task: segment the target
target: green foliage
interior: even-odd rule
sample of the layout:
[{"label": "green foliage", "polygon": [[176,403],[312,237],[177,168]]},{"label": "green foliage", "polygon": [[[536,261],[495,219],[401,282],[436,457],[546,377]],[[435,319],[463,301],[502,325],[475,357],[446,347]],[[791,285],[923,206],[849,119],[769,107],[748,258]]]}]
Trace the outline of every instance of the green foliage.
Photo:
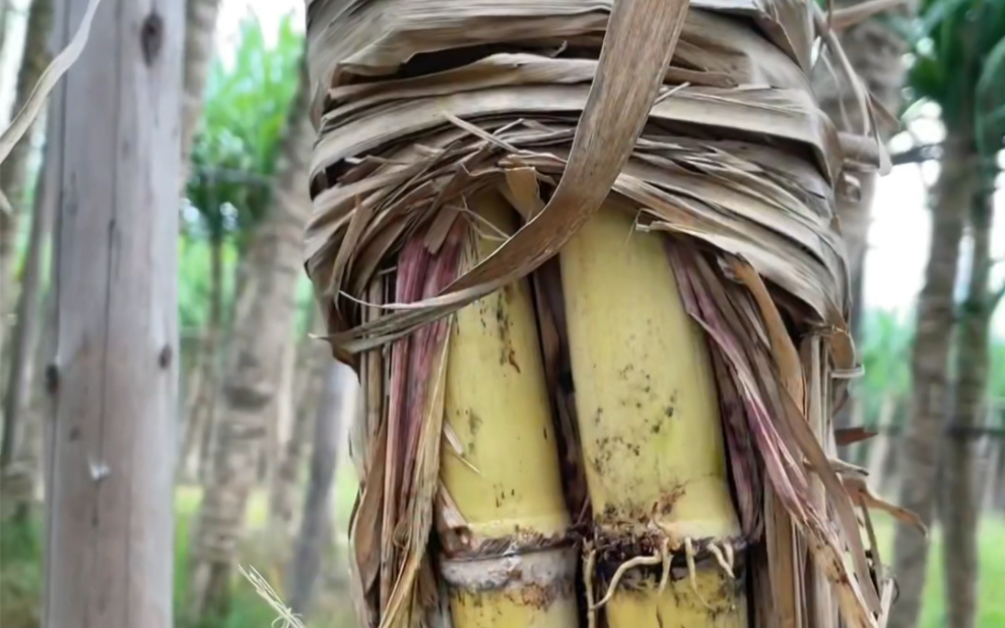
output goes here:
[{"label": "green foliage", "polygon": [[[864,423],[876,426],[883,400],[890,395],[902,408],[910,391],[910,366],[914,332],[911,317],[903,318],[886,310],[865,311],[863,321],[863,339],[859,348],[860,355],[865,372],[863,377],[854,384],[857,396],[865,405]],[[993,337],[991,341],[991,352],[989,381],[991,398],[1005,405],[1005,338]],[[893,418],[896,424],[905,417],[900,413]]]},{"label": "green foliage", "polygon": [[989,392],[992,399],[997,401],[1005,412],[1005,340],[1001,341],[992,341],[990,355],[990,371]]},{"label": "green foliage", "polygon": [[35,518],[30,518],[26,521],[19,521],[13,518],[0,520],[0,556],[3,560],[0,564],[0,624],[6,628],[33,628],[41,624],[41,593],[42,575],[41,550],[42,546],[41,529],[41,522]]},{"label": "green foliage", "polygon": [[[182,329],[199,329],[208,318],[211,298],[211,280],[209,274],[211,250],[207,242],[183,237],[178,241],[179,303],[179,321]],[[222,244],[224,267],[232,267],[236,265],[239,253],[233,243],[226,242]],[[233,276],[225,273],[223,277],[223,300],[225,304],[233,299]]]},{"label": "green foliage", "polygon": [[893,389],[900,393],[907,393],[909,382],[909,371],[910,351],[913,338],[913,331],[908,324],[902,322],[891,312],[878,310],[866,312],[864,320],[864,344],[860,349],[866,373],[864,378],[868,388],[873,391]]},{"label": "green foliage", "polygon": [[303,53],[303,37],[294,30],[292,19],[288,16],[281,23],[276,44],[270,49],[257,19],[247,19],[241,25],[240,40],[232,67],[228,67],[218,58],[214,60],[207,80],[206,99],[200,130],[196,137],[191,156],[192,176],[187,190],[189,198],[200,220],[189,220],[187,225],[193,233],[211,240],[223,240],[229,232],[244,230],[256,223],[267,211],[270,195],[270,180],[273,175],[285,128],[288,109],[297,88],[298,66]]},{"label": "green foliage", "polygon": [[191,525],[198,502],[187,499],[183,490],[176,497],[176,529],[174,586],[173,590],[175,623],[175,628],[254,628],[271,626],[276,617],[275,612],[248,586],[241,582],[235,582],[230,610],[225,617],[209,617],[195,625],[186,619],[186,593],[188,589],[187,573],[186,568]]},{"label": "green foliage", "polygon": [[[996,628],[1005,625],[1005,599],[998,590],[1001,582],[1005,582],[1005,522],[1000,513],[990,513],[981,520],[978,531],[978,579],[976,628]],[[943,539],[940,530],[936,528],[932,536],[922,608],[917,628],[944,628],[947,624],[944,587],[945,583]],[[886,563],[892,558],[893,535],[894,527],[891,519],[882,512],[874,515],[879,547]]]},{"label": "green foliage", "polygon": [[910,352],[913,339],[913,329],[893,313],[879,310],[865,312],[863,320],[863,342],[859,349],[865,373],[861,381],[856,384],[859,398],[865,405],[865,421],[869,426],[878,424],[880,410],[885,398],[891,396],[896,401],[903,399],[909,393],[910,377]]},{"label": "green foliage", "polygon": [[1002,135],[1005,130],[1005,111],[1001,108],[1005,98],[1005,3],[1000,0],[922,0],[918,17],[910,34],[914,57],[909,74],[910,91],[913,101],[925,99],[939,103],[943,119],[949,129],[959,131],[971,125],[980,153],[990,156],[1002,148]]},{"label": "green foliage", "polygon": [[215,57],[209,72],[202,116],[191,154],[191,175],[186,189],[187,202],[182,211],[182,236],[179,243],[179,308],[181,329],[201,329],[208,318],[212,292],[210,266],[212,246],[221,246],[224,267],[222,292],[223,312],[230,312],[234,296],[234,270],[251,232],[268,210],[271,199],[271,183],[285,130],[289,107],[298,86],[298,68],[303,52],[303,37],[294,27],[292,17],[288,16],[280,22],[274,46],[270,45],[260,23],[254,18],[246,19],[241,25],[237,47],[231,65]]},{"label": "green foliage", "polygon": [[[0,520],[0,624],[4,628],[36,628],[41,625],[42,555],[42,516],[32,516],[25,524],[9,519]],[[190,489],[180,488],[176,491],[175,506],[176,523],[174,551],[174,612],[176,628],[269,628],[276,618],[276,613],[243,579],[235,578],[230,612],[224,617],[211,618],[195,627],[184,619],[185,595],[188,586],[185,568],[192,521],[198,506],[199,494]],[[348,617],[348,605],[341,594],[321,591],[318,599],[317,620],[309,623],[312,628],[351,628],[354,624]],[[259,527],[264,523],[267,507],[264,493],[255,492],[249,510],[249,520]],[[282,584],[277,570],[268,570],[268,576],[277,588]],[[348,498],[353,494],[342,491]],[[247,553],[241,560],[249,560]],[[252,564],[259,564],[257,557]]]}]

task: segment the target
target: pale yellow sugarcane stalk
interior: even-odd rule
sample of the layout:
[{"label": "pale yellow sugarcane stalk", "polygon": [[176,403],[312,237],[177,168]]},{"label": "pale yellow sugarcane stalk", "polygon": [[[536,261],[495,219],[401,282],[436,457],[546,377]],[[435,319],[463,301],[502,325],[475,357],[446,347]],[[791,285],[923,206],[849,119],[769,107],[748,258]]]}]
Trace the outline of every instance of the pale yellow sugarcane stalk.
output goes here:
[{"label": "pale yellow sugarcane stalk", "polygon": [[[577,555],[567,538],[569,519],[564,503],[554,433],[531,294],[527,283],[521,280],[459,311],[450,342],[447,376],[445,434],[441,470],[445,489],[465,524],[440,534],[445,554],[440,566],[450,592],[454,628],[573,628],[578,625],[574,583]],[[501,197],[490,191],[468,201],[475,214],[460,217],[473,223],[464,259],[468,268],[491,254],[514,229],[517,217]]]},{"label": "pale yellow sugarcane stalk", "polygon": [[[685,313],[664,248],[663,235],[634,232],[632,213],[614,208],[610,201],[560,253],[578,421],[595,524],[594,595],[611,628],[685,627],[746,627],[745,588],[715,561],[700,561],[690,578],[680,576],[661,587],[668,551],[679,558],[711,544],[725,557],[732,553],[728,543],[739,535],[739,526],[729,493],[716,388],[703,334]],[[626,569],[615,587],[610,587],[614,572],[628,560],[639,566]]]}]

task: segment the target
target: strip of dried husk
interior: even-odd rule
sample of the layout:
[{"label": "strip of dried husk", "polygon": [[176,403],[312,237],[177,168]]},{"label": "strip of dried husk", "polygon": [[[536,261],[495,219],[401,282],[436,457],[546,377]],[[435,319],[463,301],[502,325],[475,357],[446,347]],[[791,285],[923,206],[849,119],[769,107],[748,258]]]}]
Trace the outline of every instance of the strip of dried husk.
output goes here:
[{"label": "strip of dried husk", "polygon": [[[872,102],[854,79],[866,127],[838,133],[810,95],[807,79],[814,40],[822,36],[839,72],[849,70],[820,12],[811,0],[694,0],[682,20],[683,1],[649,0],[613,3],[600,0],[430,2],[426,0],[311,0],[308,9],[309,54],[319,134],[311,174],[315,212],[307,232],[307,268],[326,312],[335,355],[357,365],[366,379],[367,420],[354,437],[364,473],[353,529],[361,615],[368,626],[401,626],[443,619],[438,587],[420,585],[419,574],[437,572],[427,548],[436,494],[441,514],[460,526],[465,514],[439,490],[441,405],[448,342],[440,339],[448,314],[542,267],[600,206],[608,192],[634,215],[636,229],[673,233],[668,257],[689,314],[706,330],[719,389],[719,405],[740,527],[748,545],[757,623],[803,626],[831,617],[831,595],[847,626],[881,626],[892,587],[864,550],[853,506],[865,504],[865,493],[834,472],[826,418],[841,387],[831,374],[848,372],[856,364],[846,322],[848,273],[833,209],[833,195],[852,148],[857,163],[875,153]],[[484,189],[496,189],[522,216],[526,224],[496,252],[452,281],[416,282],[414,269],[450,255],[455,215]],[[562,387],[568,360],[564,315],[552,299],[556,275],[545,266],[534,275],[545,374],[564,454],[578,454],[571,390]],[[577,521],[587,502],[577,461],[563,460],[568,503]],[[800,585],[807,573],[821,573],[829,584]],[[814,344],[801,356],[793,337]]]}]

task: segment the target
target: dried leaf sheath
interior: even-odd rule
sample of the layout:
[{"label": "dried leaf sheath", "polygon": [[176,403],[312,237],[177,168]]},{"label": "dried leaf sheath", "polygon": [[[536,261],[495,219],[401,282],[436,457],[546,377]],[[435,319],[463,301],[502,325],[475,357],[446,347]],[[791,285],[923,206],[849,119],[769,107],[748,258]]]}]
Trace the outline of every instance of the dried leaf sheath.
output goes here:
[{"label": "dried leaf sheath", "polygon": [[[379,621],[384,626],[409,626],[418,621],[437,595],[435,587],[421,587],[420,571],[430,572],[427,550],[440,465],[440,438],[443,422],[445,379],[450,320],[445,318],[421,329],[416,334],[398,341],[392,348],[391,368],[388,380],[389,398],[379,427],[370,442],[372,466],[353,518],[352,526],[362,591],[377,587],[371,594],[382,611]],[[421,237],[413,237],[404,248],[398,262],[396,297],[406,302],[436,294],[457,276],[463,240],[463,223],[454,224],[441,248],[433,254],[428,251]],[[376,521],[380,521],[379,539],[374,538]],[[362,614],[376,622],[374,613],[367,611]]]},{"label": "dried leaf sheath", "polygon": [[[507,537],[498,529],[478,533],[476,522],[499,521],[498,506],[471,501],[457,480],[481,471],[468,452],[468,432],[452,415],[451,382],[459,374],[507,385],[487,357],[462,357],[441,334],[446,325],[457,325],[532,271],[542,382],[559,455],[567,514],[552,499],[549,535],[564,540],[567,521],[582,522],[589,568],[578,622],[595,620],[600,612],[617,628],[618,595],[634,595],[646,581],[691,600],[697,613],[734,594],[704,584],[712,574],[733,572],[754,580],[748,597],[757,625],[833,625],[833,602],[849,627],[876,626],[889,599],[890,583],[866,556],[853,507],[868,499],[861,486],[831,467],[827,416],[840,389],[830,373],[855,366],[847,328],[846,262],[833,214],[833,194],[846,162],[841,146],[853,146],[860,161],[869,142],[848,142],[819,110],[806,82],[814,38],[827,34],[812,1],[798,0],[694,0],[684,21],[668,1],[659,14],[671,27],[632,22],[651,0],[619,1],[608,41],[602,40],[612,3],[602,0],[432,2],[428,0],[313,0],[308,9],[310,55],[319,137],[311,169],[315,213],[307,233],[307,267],[328,316],[331,343],[338,357],[358,364],[367,382],[368,420],[356,437],[365,461],[353,538],[363,619],[368,626],[434,625],[444,617],[443,596],[472,581],[452,570],[450,541]],[[716,530],[668,534],[655,510],[638,519],[663,554],[629,545],[617,561],[599,545],[609,540],[591,461],[589,398],[582,389],[589,334],[575,334],[570,302],[601,302],[574,316],[604,316],[599,284],[583,281],[570,293],[568,262],[556,259],[540,267],[584,223],[606,212],[625,212],[627,224],[673,246],[653,264],[672,268],[681,296],[674,296],[671,280],[650,289],[652,303],[680,298],[704,335],[718,395],[719,459],[725,451],[731,492]],[[501,250],[476,266],[429,278],[432,267],[448,258],[454,229],[491,229],[476,218],[483,198],[503,199],[524,222],[520,232],[500,234]],[[609,321],[612,348],[648,331],[632,325],[630,307]],[[504,625],[461,613],[455,603],[450,612],[457,624]],[[625,44],[633,28],[648,34],[653,49]],[[596,386],[617,399],[617,378],[596,377]],[[736,537],[737,556],[727,557],[722,537]],[[670,438],[666,446],[681,464],[682,442]],[[434,574],[441,586],[422,586],[418,573]],[[674,376],[665,372],[656,386],[672,386]],[[618,424],[645,418],[641,407]],[[625,488],[623,499],[651,499]],[[672,489],[657,482],[656,502]],[[704,618],[711,622],[733,616],[732,610]],[[807,572],[827,578],[803,586]],[[641,242],[626,232],[623,247]],[[429,536],[434,511],[439,534]],[[677,343],[687,334],[665,331]],[[638,434],[625,445],[643,447]],[[630,107],[614,105],[627,93]]]},{"label": "dried leaf sheath", "polygon": [[[814,468],[821,477],[829,479],[830,503],[839,514],[839,522],[843,527],[841,538],[836,536],[826,516],[827,512],[815,506],[809,492],[809,474],[801,461],[804,456],[811,460],[821,454],[815,440],[810,444],[804,439],[797,445],[788,441],[784,421],[777,430],[771,416],[790,416],[794,402],[783,388],[786,378],[777,375],[781,365],[769,361],[770,348],[756,341],[756,336],[746,331],[739,310],[731,301],[751,298],[720,274],[716,274],[701,255],[693,253],[689,256],[679,247],[670,247],[673,268],[681,273],[682,295],[690,314],[703,325],[729,366],[734,383],[742,392],[747,410],[748,421],[773,492],[781,502],[792,521],[806,537],[809,548],[833,582],[848,583],[848,587],[838,587],[845,618],[854,625],[872,625],[871,613],[879,613],[879,597],[866,568],[853,576],[845,565],[844,552],[845,544],[861,547],[858,527],[849,498],[827,462]],[[803,567],[794,560],[792,571],[784,580],[784,588],[790,590],[802,581]],[[794,432],[809,428],[803,415],[796,410],[797,415],[789,425]],[[747,326],[764,324],[758,319],[747,320]],[[864,550],[859,550],[862,568],[865,560]]]}]

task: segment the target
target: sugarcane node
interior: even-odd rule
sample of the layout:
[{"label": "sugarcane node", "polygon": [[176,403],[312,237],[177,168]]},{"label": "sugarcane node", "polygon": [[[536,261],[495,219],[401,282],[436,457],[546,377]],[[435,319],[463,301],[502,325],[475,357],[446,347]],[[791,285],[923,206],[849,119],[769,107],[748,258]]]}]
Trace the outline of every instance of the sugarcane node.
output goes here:
[{"label": "sugarcane node", "polygon": [[[686,486],[679,482],[665,488],[654,502],[647,508],[633,508],[626,511],[613,504],[608,504],[600,514],[595,516],[595,523],[598,527],[611,528],[636,527],[640,525],[648,527],[651,522],[661,517],[669,516],[674,510],[677,503],[686,493]],[[625,442],[619,435],[612,438],[604,437],[597,441],[598,446],[604,453],[605,459],[610,459],[613,455],[607,446],[609,443],[622,444],[634,453],[636,445]]]},{"label": "sugarcane node", "polygon": [[[576,545],[576,539],[570,534],[545,535],[534,530],[525,529],[518,526],[513,534],[496,538],[479,538],[469,534],[448,536],[441,533],[441,541],[443,545],[443,555],[451,560],[480,560],[561,548]],[[449,538],[452,542],[444,542]]]},{"label": "sugarcane node", "polygon": [[522,553],[454,559],[441,558],[440,573],[453,592],[460,594],[503,592],[515,597],[523,604],[541,609],[547,608],[556,600],[569,597],[574,593],[578,551],[576,547],[570,545]]},{"label": "sugarcane node", "polygon": [[[658,556],[663,553],[663,544],[669,538],[661,530],[615,531],[595,528],[593,542],[596,553],[594,571],[598,582],[603,584],[602,590],[606,590],[620,566],[626,562],[639,557]],[[740,536],[727,538],[709,538],[692,539],[695,569],[700,571],[709,570],[724,571],[711,547],[730,546],[733,550],[733,574],[738,587],[744,582],[747,541]],[[638,566],[622,577],[618,589],[641,590],[658,586],[663,577],[664,568],[661,561],[651,564]],[[689,573],[686,556],[679,541],[670,540],[669,546],[672,552],[668,579],[672,582],[688,579]]]}]

